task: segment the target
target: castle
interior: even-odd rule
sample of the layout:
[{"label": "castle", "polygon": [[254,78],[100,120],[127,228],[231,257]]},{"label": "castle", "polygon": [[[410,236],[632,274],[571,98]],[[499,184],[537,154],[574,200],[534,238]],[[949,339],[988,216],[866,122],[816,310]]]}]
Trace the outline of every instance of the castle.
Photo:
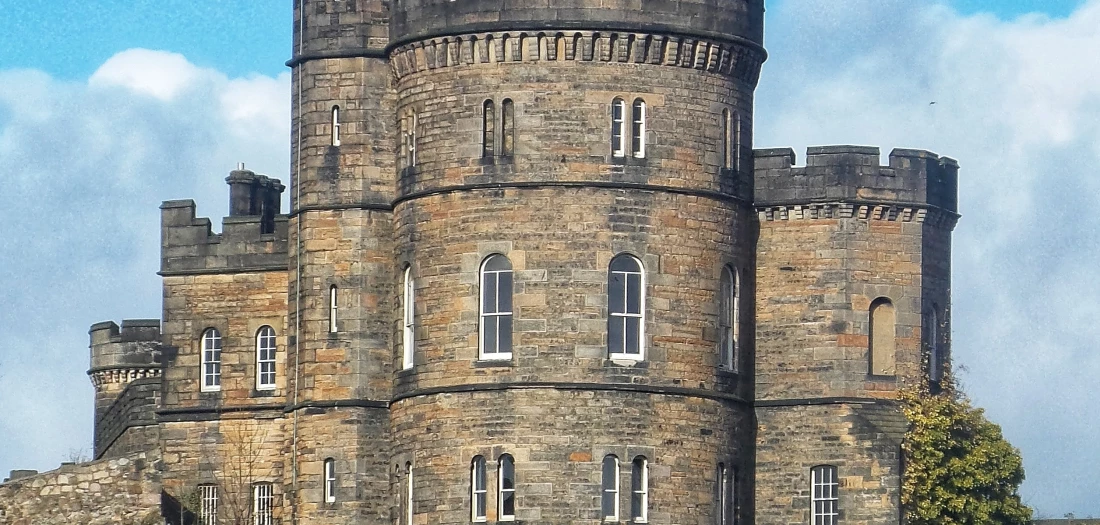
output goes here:
[{"label": "castle", "polygon": [[906,425],[893,400],[900,384],[926,374],[936,381],[949,354],[951,233],[957,220],[957,163],[920,150],[894,150],[883,167],[877,147],[811,147],[801,168],[792,149],[752,150],[754,92],[763,62],[764,0],[294,0],[291,209],[282,213],[282,183],[240,167],[229,174],[230,213],[217,235],[189,200],[162,203],[163,319],[92,325],[90,377],[95,385],[95,461],[44,474],[16,473],[0,489],[0,524],[117,523],[435,525],[467,523],[602,524],[899,524],[900,440]]}]

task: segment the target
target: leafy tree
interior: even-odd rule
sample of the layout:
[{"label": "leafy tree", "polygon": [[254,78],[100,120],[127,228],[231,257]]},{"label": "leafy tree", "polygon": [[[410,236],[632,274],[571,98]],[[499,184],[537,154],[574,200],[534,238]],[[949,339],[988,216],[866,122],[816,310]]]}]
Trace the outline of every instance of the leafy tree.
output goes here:
[{"label": "leafy tree", "polygon": [[909,427],[902,445],[905,465],[902,487],[902,503],[908,525],[1028,525],[1033,513],[1021,500],[1017,490],[1024,479],[1021,454],[1003,436],[1000,427],[987,419],[982,409],[973,407],[968,397],[959,390],[948,368],[938,385],[924,377],[917,386],[904,389],[899,396]]}]

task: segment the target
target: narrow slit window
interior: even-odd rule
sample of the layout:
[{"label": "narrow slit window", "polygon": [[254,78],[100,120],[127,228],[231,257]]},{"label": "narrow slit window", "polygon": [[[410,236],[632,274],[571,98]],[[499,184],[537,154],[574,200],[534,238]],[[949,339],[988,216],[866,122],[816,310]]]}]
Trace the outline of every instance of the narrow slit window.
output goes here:
[{"label": "narrow slit window", "polygon": [[601,486],[602,490],[601,505],[601,514],[603,521],[608,522],[618,521],[619,517],[619,465],[618,458],[613,455],[608,455],[603,459],[602,468],[602,479]]},{"label": "narrow slit window", "polygon": [[411,369],[414,364],[415,338],[415,300],[414,281],[412,275],[412,268],[409,266],[405,268],[404,276],[403,327],[403,369]]},{"label": "narrow slit window", "polygon": [[256,336],[256,350],[257,390],[271,390],[276,388],[276,335],[274,329],[269,326],[264,326],[259,329]]},{"label": "narrow slit window", "polygon": [[743,148],[743,143],[742,139],[743,135],[742,128],[742,119],[740,113],[736,113],[734,121],[734,136],[735,136],[733,153],[734,159],[734,168],[739,174],[742,168]]},{"label": "narrow slit window", "polygon": [[648,462],[645,457],[639,456],[634,459],[632,463],[631,480],[631,517],[634,523],[646,523],[648,519]]},{"label": "narrow slit window", "polygon": [[333,458],[327,458],[324,462],[323,466],[324,484],[324,501],[327,503],[332,503],[336,501],[337,478],[335,468],[335,462]]},{"label": "narrow slit window", "polygon": [[727,468],[724,463],[719,463],[717,468],[715,488],[716,516],[716,525],[729,525],[728,518],[728,475]]},{"label": "narrow slit window", "polygon": [[494,157],[495,153],[495,134],[496,116],[495,105],[492,100],[485,100],[483,107],[483,126],[482,141],[483,145],[482,158]]},{"label": "narrow slit window", "polygon": [[407,462],[405,466],[406,487],[405,488],[405,525],[413,525],[414,517],[414,487],[413,468],[411,462]]},{"label": "narrow slit window", "polygon": [[516,510],[516,482],[515,465],[512,456],[505,454],[500,457],[498,471],[499,488],[498,501],[498,521],[514,521]]},{"label": "narrow slit window", "polygon": [[645,280],[641,262],[633,256],[623,254],[614,258],[609,266],[608,287],[608,345],[609,357],[613,359],[632,359],[639,360],[644,358],[643,344],[644,338]]},{"label": "narrow slit window", "polygon": [[334,146],[341,146],[341,133],[340,110],[340,106],[333,106],[332,110],[331,135],[331,144]]},{"label": "narrow slit window", "polygon": [[510,157],[514,155],[515,137],[515,115],[514,104],[511,99],[504,99],[501,105],[501,131],[502,135],[501,140],[501,156]]},{"label": "narrow slit window", "polygon": [[896,315],[894,306],[890,300],[885,298],[878,298],[872,304],[869,312],[870,324],[869,344],[870,374],[877,376],[892,376],[896,374]]},{"label": "narrow slit window", "polygon": [[625,157],[625,140],[626,136],[625,127],[625,117],[626,109],[625,102],[622,98],[617,98],[612,101],[611,122],[611,149],[613,157]]},{"label": "narrow slit window", "polygon": [[329,300],[329,325],[328,327],[329,333],[338,333],[338,287],[334,285],[330,287]]},{"label": "narrow slit window", "polygon": [[199,523],[202,525],[218,525],[218,490],[216,485],[203,484],[199,486]]},{"label": "narrow slit window", "polygon": [[201,351],[201,370],[202,374],[201,391],[212,392],[221,390],[221,366],[222,338],[220,332],[214,328],[210,328],[205,331],[202,338]]},{"label": "narrow slit window", "polygon": [[733,269],[728,266],[723,269],[720,280],[719,349],[720,363],[722,368],[733,371],[737,371],[737,314],[738,288],[737,277]]},{"label": "narrow slit window", "polygon": [[513,273],[512,266],[508,258],[500,254],[493,254],[482,263],[480,284],[481,290],[480,339],[481,359],[510,359],[512,355],[512,341],[513,319],[512,303],[513,295]]},{"label": "narrow slit window", "polygon": [[928,351],[929,357],[928,368],[929,380],[933,382],[941,382],[943,375],[943,357],[941,354],[941,348],[940,323],[937,306],[933,304],[928,316]]},{"label": "narrow slit window", "polygon": [[837,467],[828,465],[814,467],[811,472],[812,506],[812,525],[837,525],[839,521],[839,484],[837,472]]},{"label": "narrow slit window", "polygon": [[647,113],[646,103],[640,98],[633,101],[632,112],[632,155],[636,158],[645,158],[646,137]]},{"label": "narrow slit window", "polygon": [[731,168],[731,113],[729,109],[724,109],[719,123],[721,164],[723,168]]},{"label": "narrow slit window", "polygon": [[475,522],[487,522],[487,494],[486,471],[486,462],[484,456],[476,456],[473,460],[471,466],[471,519]]},{"label": "narrow slit window", "polygon": [[273,484],[269,483],[258,483],[253,486],[253,525],[274,525],[273,516],[273,505],[274,501],[273,488]]}]

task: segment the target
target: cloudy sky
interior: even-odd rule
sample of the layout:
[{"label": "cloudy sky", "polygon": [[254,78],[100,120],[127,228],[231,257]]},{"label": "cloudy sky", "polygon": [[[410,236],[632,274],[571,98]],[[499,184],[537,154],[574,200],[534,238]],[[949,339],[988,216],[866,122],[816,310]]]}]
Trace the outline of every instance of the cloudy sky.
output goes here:
[{"label": "cloudy sky", "polygon": [[[967,390],[1023,452],[1028,478],[1022,492],[1042,516],[1100,514],[1100,350],[1100,274],[1094,266],[1100,255],[1100,99],[1100,0],[769,0],[767,45],[770,55],[757,95],[757,147],[792,146],[802,155],[806,146],[843,143],[927,149],[959,159],[963,167],[960,195],[963,216],[955,235],[954,300],[954,354]],[[51,469],[75,451],[90,449],[93,392],[87,378],[87,327],[96,321],[160,317],[158,204],[165,199],[196,198],[201,216],[222,217],[228,205],[223,176],[238,163],[288,181],[289,76],[282,64],[290,49],[289,2],[162,0],[53,0],[49,2],[0,1],[7,22],[0,39],[0,295],[0,473],[15,468]]]}]

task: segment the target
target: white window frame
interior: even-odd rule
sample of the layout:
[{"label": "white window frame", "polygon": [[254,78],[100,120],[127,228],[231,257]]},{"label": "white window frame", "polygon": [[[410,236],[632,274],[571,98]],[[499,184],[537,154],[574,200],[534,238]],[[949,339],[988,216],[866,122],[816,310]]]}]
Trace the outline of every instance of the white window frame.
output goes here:
[{"label": "white window frame", "polygon": [[[614,455],[606,455],[601,463],[601,499],[600,504],[601,508],[600,513],[603,522],[615,522],[619,520],[620,467],[618,457]],[[613,472],[611,476],[611,480],[606,479],[608,478],[607,465],[608,461],[613,461]],[[607,514],[606,503],[609,498],[612,503],[612,514]]]},{"label": "white window frame", "polygon": [[199,525],[218,525],[218,489],[216,485],[210,484],[204,484],[198,486],[199,492]]},{"label": "white window frame", "polygon": [[839,525],[839,490],[838,467],[831,465],[821,465],[811,468],[811,497],[812,525]]},{"label": "white window frame", "polygon": [[338,313],[339,307],[338,302],[339,294],[337,285],[331,285],[329,291],[330,291],[329,298],[329,325],[328,330],[330,334],[334,333],[338,333]]},{"label": "white window frame", "polygon": [[[514,315],[513,308],[514,291],[506,299],[508,308],[501,310],[501,301],[505,298],[502,294],[500,284],[502,279],[506,278],[512,284],[507,288],[514,290],[514,274],[511,262],[507,257],[501,254],[494,254],[485,258],[479,271],[479,360],[508,360],[512,358],[512,352],[513,344],[509,344],[507,350],[502,352],[500,343],[502,334],[501,321],[507,317],[509,329],[513,326]],[[487,305],[485,292],[487,288],[486,283],[495,280],[497,294],[492,298],[496,304]],[[486,334],[491,324],[496,330],[496,349],[486,348]],[[508,270],[487,270],[489,263],[498,258],[502,259],[508,266]],[[492,319],[495,323],[488,323]]]},{"label": "white window frame", "polygon": [[[515,521],[516,517],[515,512],[517,506],[516,495],[516,473],[514,457],[508,454],[503,454],[498,460],[498,467],[497,471],[498,477],[498,521],[506,522]],[[506,488],[504,484],[506,477],[506,466],[510,466],[512,484],[512,488]],[[511,500],[513,506],[511,514],[507,514],[505,508],[505,503],[507,496],[511,496]]]},{"label": "white window frame", "polygon": [[626,142],[628,134],[626,128],[626,120],[625,118],[627,109],[625,100],[621,98],[616,98],[612,101],[611,112],[611,148],[613,157],[624,158],[626,150]]},{"label": "white window frame", "polygon": [[719,463],[717,469],[716,489],[717,493],[716,502],[718,507],[716,511],[716,525],[730,525],[728,521],[728,509],[729,505],[728,496],[728,471],[725,463]]},{"label": "white window frame", "polygon": [[327,503],[334,503],[337,499],[336,493],[337,487],[337,478],[335,468],[335,460],[332,458],[326,458],[323,463],[324,501]]},{"label": "white window frame", "polygon": [[274,497],[273,488],[273,484],[269,482],[261,482],[253,485],[253,525],[274,525],[273,516]]},{"label": "white window frame", "polygon": [[634,158],[645,158],[646,154],[647,105],[645,101],[641,98],[636,98],[631,105],[631,153]]},{"label": "white window frame", "polygon": [[632,461],[631,480],[631,489],[632,493],[631,506],[631,518],[634,523],[648,523],[648,502],[649,491],[648,482],[649,474],[647,457],[639,456]]},{"label": "white window frame", "polygon": [[486,462],[483,456],[478,455],[474,457],[471,463],[471,521],[481,523],[487,522],[487,493]]},{"label": "white window frame", "polygon": [[[645,359],[646,290],[647,286],[645,268],[640,259],[628,254],[620,254],[611,260],[608,269],[608,332],[607,339],[609,358],[613,360],[632,360],[641,361]],[[622,300],[624,312],[612,312],[611,282],[615,275],[622,275],[624,283]],[[630,295],[630,275],[639,275],[639,307],[637,313],[630,313],[631,308],[628,302]],[[638,318],[638,331],[637,335],[638,347],[637,352],[629,352],[627,347],[629,318]],[[622,324],[622,347],[618,349],[611,347],[611,331],[621,322]],[[624,258],[632,260],[638,270],[634,271],[612,270],[615,262]]]},{"label": "white window frame", "polygon": [[414,364],[415,340],[415,282],[412,276],[412,265],[406,267],[404,274],[404,284],[403,288],[404,292],[403,311],[403,339],[402,368],[406,370],[413,368]]},{"label": "white window frame", "polygon": [[220,331],[216,328],[208,328],[203,333],[201,340],[200,391],[205,392],[216,392],[221,390],[221,356],[223,348],[223,341]]},{"label": "white window frame", "polygon": [[276,365],[277,343],[276,334],[272,326],[263,326],[256,332],[256,390],[274,390],[276,386]]},{"label": "white window frame", "polygon": [[331,138],[331,142],[332,146],[340,146],[341,142],[340,133],[341,129],[340,114],[340,107],[336,105],[332,107]]},{"label": "white window frame", "polygon": [[408,525],[412,525],[414,520],[414,486],[413,467],[411,462],[407,462],[405,466],[406,481],[405,524]]}]

